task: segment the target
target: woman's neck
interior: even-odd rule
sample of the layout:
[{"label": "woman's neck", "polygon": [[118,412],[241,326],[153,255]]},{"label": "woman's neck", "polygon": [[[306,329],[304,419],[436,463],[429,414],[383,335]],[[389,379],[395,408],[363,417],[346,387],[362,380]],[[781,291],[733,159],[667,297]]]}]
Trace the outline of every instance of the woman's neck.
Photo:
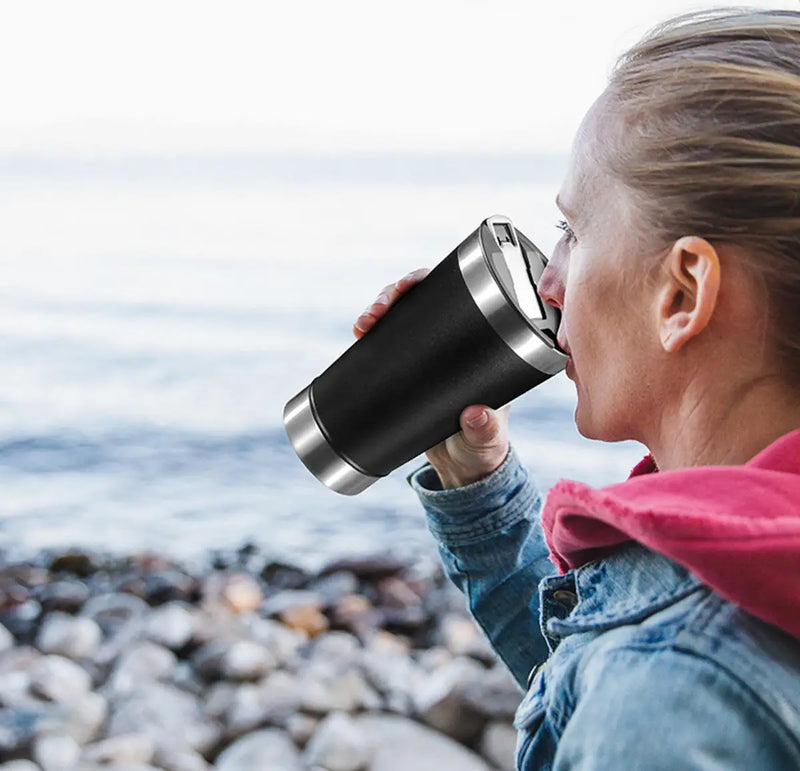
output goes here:
[{"label": "woman's neck", "polygon": [[661,471],[679,468],[710,465],[739,465],[745,463],[781,436],[800,427],[800,404],[793,390],[773,377],[761,377],[722,392],[718,383],[704,384],[695,381],[687,386],[674,406],[663,411],[652,441],[645,441]]}]

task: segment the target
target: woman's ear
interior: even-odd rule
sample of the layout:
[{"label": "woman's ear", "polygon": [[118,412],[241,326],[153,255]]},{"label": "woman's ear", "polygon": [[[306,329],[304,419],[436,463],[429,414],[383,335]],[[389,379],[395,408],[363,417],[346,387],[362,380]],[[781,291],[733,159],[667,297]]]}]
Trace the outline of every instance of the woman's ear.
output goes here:
[{"label": "woman's ear", "polygon": [[720,258],[714,246],[705,239],[695,236],[686,236],[677,240],[664,260],[663,265],[661,286],[658,292],[658,329],[662,348],[669,353],[676,352],[692,338],[698,335],[707,327],[716,306],[720,284]]}]

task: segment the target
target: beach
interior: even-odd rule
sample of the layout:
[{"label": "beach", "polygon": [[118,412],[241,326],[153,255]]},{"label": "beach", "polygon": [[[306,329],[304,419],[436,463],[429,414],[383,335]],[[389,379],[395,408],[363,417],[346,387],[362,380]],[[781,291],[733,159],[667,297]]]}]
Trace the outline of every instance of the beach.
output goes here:
[{"label": "beach", "polygon": [[265,557],[253,543],[209,555],[205,566],[193,568],[151,552],[124,557],[88,551],[42,552],[25,561],[0,566],[0,768],[4,771],[210,771],[325,769],[329,771],[471,770],[511,769],[516,736],[511,721],[522,694],[466,613],[463,598],[437,569],[385,555],[335,560],[316,572]]}]

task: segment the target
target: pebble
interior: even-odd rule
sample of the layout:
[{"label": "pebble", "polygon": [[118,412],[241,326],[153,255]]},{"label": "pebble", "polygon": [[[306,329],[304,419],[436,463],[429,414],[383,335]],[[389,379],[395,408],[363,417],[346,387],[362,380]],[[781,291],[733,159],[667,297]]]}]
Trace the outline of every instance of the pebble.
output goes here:
[{"label": "pebble", "polygon": [[19,760],[15,760],[0,764],[0,771],[42,771],[38,765],[28,760],[21,759]]},{"label": "pebble", "polygon": [[329,627],[329,623],[325,615],[316,607],[312,605],[307,605],[288,608],[280,613],[280,617],[282,622],[291,629],[302,632],[309,637],[314,637],[327,631]]},{"label": "pebble", "polygon": [[238,681],[248,681],[260,679],[266,675],[277,666],[277,661],[271,652],[264,646],[251,641],[243,640],[232,643],[223,653],[220,664],[221,675],[227,679]]},{"label": "pebble", "polygon": [[30,692],[36,696],[51,701],[68,703],[76,700],[89,692],[92,682],[89,673],[77,664],[68,659],[58,655],[45,655],[34,662],[30,669]]},{"label": "pebble", "polygon": [[464,699],[464,689],[468,683],[482,681],[483,668],[471,659],[461,657],[453,660],[429,676],[419,682],[413,693],[413,701],[416,716],[431,727],[466,744],[470,744],[478,738],[486,722],[486,718]]},{"label": "pebble", "polygon": [[515,766],[516,755],[517,731],[507,722],[491,722],[486,728],[483,734],[480,745],[481,754],[498,768],[511,769]]},{"label": "pebble", "polygon": [[252,576],[242,573],[231,573],[215,572],[206,577],[202,587],[203,606],[211,610],[222,610],[231,612],[235,614],[258,609],[264,601],[263,593],[258,583]]},{"label": "pebble", "polygon": [[121,656],[118,660],[112,672],[108,685],[109,691],[118,696],[124,695],[132,692],[144,683],[170,679],[174,672],[177,664],[177,659],[174,653],[163,646],[150,642],[140,642]]},{"label": "pebble", "polygon": [[174,651],[179,651],[191,641],[195,631],[196,623],[195,613],[190,607],[180,602],[170,602],[153,610],[149,615],[143,625],[143,633],[149,640]]},{"label": "pebble", "polygon": [[510,722],[522,696],[513,679],[489,651],[479,629],[463,612],[463,598],[437,574],[423,579],[400,561],[380,558],[337,561],[315,575],[289,566],[261,568],[258,550],[248,549],[217,569],[198,575],[154,554],[123,560],[76,552],[70,559],[48,558],[58,572],[20,565],[0,569],[0,759],[19,758],[0,771],[259,771],[275,768],[284,771],[445,771],[488,771],[489,767],[512,767],[516,735]]},{"label": "pebble", "polygon": [[149,735],[132,733],[115,736],[87,746],[83,750],[82,759],[86,761],[104,765],[123,762],[148,763],[153,759],[155,748],[154,742]]},{"label": "pebble", "polygon": [[220,754],[215,763],[216,771],[265,771],[269,769],[284,771],[304,771],[299,752],[287,733],[279,729],[272,728],[253,732],[237,740]]},{"label": "pebble", "polygon": [[460,771],[491,771],[491,767],[478,755],[449,738],[412,720],[395,715],[363,714],[354,718],[355,725],[372,740],[373,750],[371,768],[381,771],[443,771],[448,768]]},{"label": "pebble", "polygon": [[81,748],[71,736],[54,734],[44,734],[37,737],[33,747],[33,757],[43,771],[72,771],[81,753]]},{"label": "pebble", "polygon": [[372,748],[363,730],[357,726],[349,716],[340,712],[332,712],[323,719],[310,739],[303,755],[304,763],[310,767],[318,766],[330,771],[362,771],[368,767],[372,754]]},{"label": "pebble", "polygon": [[14,637],[4,625],[0,625],[0,655],[13,648],[14,644]]},{"label": "pebble", "polygon": [[59,611],[50,613],[40,628],[36,643],[37,647],[45,653],[54,654],[59,654],[74,660],[88,658],[96,652],[102,640],[102,632],[99,626],[94,620],[84,617],[74,617]]},{"label": "pebble", "polygon": [[76,580],[63,580],[41,585],[36,596],[44,612],[49,612],[57,610],[72,614],[77,613],[89,598],[90,591],[86,584]]}]

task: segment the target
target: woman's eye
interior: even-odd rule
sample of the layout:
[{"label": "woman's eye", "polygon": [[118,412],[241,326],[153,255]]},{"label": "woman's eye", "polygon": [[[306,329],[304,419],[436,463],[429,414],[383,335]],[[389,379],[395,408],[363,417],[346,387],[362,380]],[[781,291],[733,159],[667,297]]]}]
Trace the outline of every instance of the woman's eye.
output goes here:
[{"label": "woman's eye", "polygon": [[568,223],[564,220],[560,220],[556,225],[556,227],[564,232],[566,241],[569,245],[575,241],[575,235]]}]

